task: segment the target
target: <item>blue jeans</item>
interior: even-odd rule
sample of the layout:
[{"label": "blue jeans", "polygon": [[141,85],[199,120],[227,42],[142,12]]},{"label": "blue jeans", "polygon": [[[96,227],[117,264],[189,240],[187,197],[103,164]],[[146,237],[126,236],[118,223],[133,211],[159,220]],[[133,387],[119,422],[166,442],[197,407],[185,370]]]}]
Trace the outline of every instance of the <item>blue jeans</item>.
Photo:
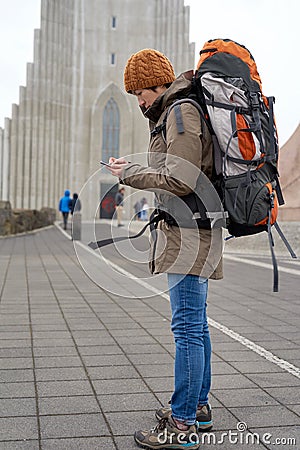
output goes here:
[{"label": "blue jeans", "polygon": [[197,405],[204,405],[208,403],[208,395],[211,385],[211,345],[206,313],[206,304],[208,284],[208,280],[194,275],[168,274],[168,279],[172,317],[171,328],[174,335],[176,349],[175,358],[175,381],[174,392],[171,399],[172,414],[174,418],[188,425],[195,424]]}]

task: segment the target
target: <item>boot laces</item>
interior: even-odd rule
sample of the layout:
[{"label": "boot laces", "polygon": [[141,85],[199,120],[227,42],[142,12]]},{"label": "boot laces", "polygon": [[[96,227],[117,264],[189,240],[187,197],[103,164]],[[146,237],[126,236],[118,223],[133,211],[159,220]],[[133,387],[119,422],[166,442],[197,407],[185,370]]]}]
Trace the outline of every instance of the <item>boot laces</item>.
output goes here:
[{"label": "boot laces", "polygon": [[164,430],[166,428],[166,424],[168,420],[168,418],[162,418],[158,423],[157,425],[152,428],[151,429],[151,433],[156,433],[161,430]]}]

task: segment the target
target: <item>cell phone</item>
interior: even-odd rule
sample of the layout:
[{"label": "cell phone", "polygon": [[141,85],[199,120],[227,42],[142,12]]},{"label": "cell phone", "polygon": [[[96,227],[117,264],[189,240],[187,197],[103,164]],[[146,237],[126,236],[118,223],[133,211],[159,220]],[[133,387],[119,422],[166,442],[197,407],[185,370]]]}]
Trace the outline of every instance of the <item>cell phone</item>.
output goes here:
[{"label": "cell phone", "polygon": [[101,159],[100,164],[101,164],[105,166],[109,166],[108,167],[112,164],[102,161]]}]

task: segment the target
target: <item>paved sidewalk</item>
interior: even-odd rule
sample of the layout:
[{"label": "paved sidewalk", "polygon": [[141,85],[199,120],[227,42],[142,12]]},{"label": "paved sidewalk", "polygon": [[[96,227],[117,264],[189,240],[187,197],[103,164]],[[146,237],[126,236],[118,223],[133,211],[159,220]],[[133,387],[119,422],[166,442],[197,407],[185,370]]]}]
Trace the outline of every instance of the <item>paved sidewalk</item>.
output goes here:
[{"label": "paved sidewalk", "polygon": [[[92,281],[82,269],[74,251],[73,244],[56,226],[39,232],[0,240],[0,450],[133,450],[137,449],[132,437],[134,430],[155,425],[154,412],[156,408],[167,403],[172,392],[174,351],[170,327],[169,303],[164,296],[155,295],[154,288],[163,289],[165,281],[161,277],[147,293],[146,281],[142,285],[129,278],[122,286],[123,297],[100,287]],[[281,275],[281,293],[277,296],[263,283],[264,277],[272,277],[270,272],[226,258],[225,265],[226,276],[224,281],[211,283],[209,302],[209,316],[214,323],[226,327],[211,326],[213,349],[213,386],[211,399],[214,415],[214,434],[200,448],[245,449],[300,449],[300,372],[292,374],[295,366],[300,367],[300,331],[299,266],[290,266],[284,261],[287,271]],[[79,255],[100,278],[114,284],[115,275],[108,266],[99,262],[81,246]],[[288,363],[282,366],[253,350],[237,339],[237,333]],[[245,433],[236,431],[239,422],[246,422],[248,429]],[[229,438],[229,430],[238,433]],[[257,443],[258,435],[263,442]]]}]

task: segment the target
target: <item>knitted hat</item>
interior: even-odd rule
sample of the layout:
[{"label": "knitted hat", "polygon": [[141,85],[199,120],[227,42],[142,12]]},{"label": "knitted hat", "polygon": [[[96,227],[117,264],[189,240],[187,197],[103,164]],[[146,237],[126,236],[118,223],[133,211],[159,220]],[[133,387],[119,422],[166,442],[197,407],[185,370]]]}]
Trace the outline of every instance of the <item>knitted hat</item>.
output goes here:
[{"label": "knitted hat", "polygon": [[171,63],[167,57],[159,51],[151,49],[144,49],[131,56],[127,62],[124,73],[124,81],[125,91],[130,92],[139,89],[143,89],[166,84],[171,83],[175,80],[175,75],[173,67]]}]

